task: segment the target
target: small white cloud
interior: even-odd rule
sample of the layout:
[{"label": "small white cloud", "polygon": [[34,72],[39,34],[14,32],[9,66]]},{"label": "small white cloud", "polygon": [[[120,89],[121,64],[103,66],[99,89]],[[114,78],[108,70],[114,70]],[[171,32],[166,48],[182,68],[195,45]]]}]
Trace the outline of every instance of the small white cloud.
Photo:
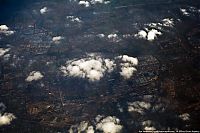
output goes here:
[{"label": "small white cloud", "polygon": [[105,36],[104,34],[98,34],[97,37],[102,38],[106,37]]},{"label": "small white cloud", "polygon": [[6,31],[10,29],[5,25],[0,25],[0,31]]},{"label": "small white cloud", "polygon": [[115,42],[119,42],[121,40],[117,34],[110,34],[107,36],[110,41]]},{"label": "small white cloud", "polygon": [[157,35],[162,35],[162,33],[155,29],[153,29],[149,31],[147,37],[148,42],[149,41],[153,41],[156,37],[157,39]]},{"label": "small white cloud", "polygon": [[180,117],[183,121],[187,121],[190,120],[190,114],[186,113],[179,115],[179,119]]},{"label": "small white cloud", "polygon": [[163,24],[163,26],[169,27],[173,27],[174,25],[174,21],[171,17],[171,20],[170,18],[166,18],[162,20]]},{"label": "small white cloud", "polygon": [[10,35],[14,34],[15,31],[9,30],[9,27],[5,25],[0,25],[0,34],[3,34],[7,36]]},{"label": "small white cloud", "polygon": [[10,48],[4,49],[5,48],[0,48],[0,58],[2,56],[10,50]]},{"label": "small white cloud", "polygon": [[134,67],[138,65],[138,59],[133,57],[129,57],[128,55],[121,55],[123,56],[119,56],[116,58],[121,59],[122,63],[120,64],[121,68],[121,70],[120,74],[124,79],[128,79],[131,78],[134,72],[138,70]]},{"label": "small white cloud", "polygon": [[66,76],[78,77],[82,78],[86,78],[91,81],[97,81],[101,79],[107,71],[108,73],[112,72],[115,66],[114,61],[113,61],[109,59],[105,59],[98,56],[92,55],[88,56],[90,57],[80,59],[67,61],[65,66],[61,66],[61,70],[65,75]]},{"label": "small white cloud", "polygon": [[0,114],[0,126],[12,124],[10,123],[15,119],[17,118],[11,113],[5,113],[3,114],[4,115]]},{"label": "small white cloud", "polygon": [[122,130],[123,126],[121,125],[120,124],[120,120],[114,116],[109,116],[105,118],[100,121],[96,126],[96,130],[99,130],[104,132],[105,133],[120,133]]},{"label": "small white cloud", "polygon": [[64,37],[60,36],[56,36],[52,38],[52,41],[57,44],[61,42],[60,41],[64,39]]},{"label": "small white cloud", "polygon": [[180,8],[180,10],[182,13],[182,14],[186,16],[190,16],[190,14],[186,9]]},{"label": "small white cloud", "polygon": [[27,82],[30,82],[35,80],[36,81],[42,79],[44,76],[38,71],[32,71],[26,79]]},{"label": "small white cloud", "polygon": [[94,4],[100,3],[104,3],[104,0],[91,0],[91,3]]},{"label": "small white cloud", "polygon": [[147,110],[151,108],[151,104],[147,102],[141,101],[137,101],[133,102],[129,102],[128,105],[128,112],[135,112],[139,113],[143,115],[145,112],[145,110]]},{"label": "small white cloud", "polygon": [[72,22],[76,22],[81,23],[83,21],[79,18],[74,16],[67,16],[66,18],[70,20]]},{"label": "small white cloud", "polygon": [[147,35],[147,32],[143,30],[140,30],[136,35],[135,33],[135,37],[143,39],[146,39]]},{"label": "small white cloud", "polygon": [[89,126],[89,123],[85,121],[81,121],[83,122],[80,122],[80,124],[72,125],[68,131],[70,133],[76,133],[74,132],[81,133],[83,132],[88,133],[94,133],[94,129],[93,126]]},{"label": "small white cloud", "polygon": [[47,7],[42,7],[44,8],[40,9],[40,13],[43,14],[44,14],[48,11]]},{"label": "small white cloud", "polygon": [[142,124],[144,130],[147,131],[153,131],[157,129],[153,126],[153,122],[150,120],[145,120],[147,121],[143,121]]},{"label": "small white cloud", "polygon": [[80,2],[79,0],[79,5],[84,5],[85,7],[89,7],[90,5],[91,4],[87,1],[85,1],[81,0]]},{"label": "small white cloud", "polygon": [[122,67],[121,70],[120,75],[124,77],[126,79],[132,78],[131,77],[136,70],[137,72],[136,68],[132,67]]}]

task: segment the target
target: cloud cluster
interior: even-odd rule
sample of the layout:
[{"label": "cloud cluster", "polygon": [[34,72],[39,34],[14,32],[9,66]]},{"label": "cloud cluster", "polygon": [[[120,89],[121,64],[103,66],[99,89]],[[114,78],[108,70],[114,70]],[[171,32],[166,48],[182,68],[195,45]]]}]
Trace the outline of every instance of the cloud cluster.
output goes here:
[{"label": "cloud cluster", "polygon": [[120,63],[121,69],[120,75],[126,79],[132,78],[130,77],[134,74],[133,73],[137,71],[138,70],[134,67],[138,65],[138,59],[133,57],[129,57],[128,55],[121,55],[123,56],[118,56],[118,59],[121,59],[122,63]]},{"label": "cloud cluster", "polygon": [[0,58],[2,56],[10,50],[10,48],[5,48],[7,49],[1,48],[0,49]]},{"label": "cloud cluster", "polygon": [[105,72],[112,72],[115,66],[115,62],[109,59],[105,59],[100,57],[101,56],[90,55],[90,56],[85,58],[73,60],[67,61],[65,65],[61,67],[61,71],[67,76],[78,77],[82,78],[86,78],[91,81],[97,81],[101,79],[104,76]]},{"label": "cloud cluster", "polygon": [[9,27],[6,25],[0,25],[0,34],[3,34],[7,36],[14,34],[15,31],[9,30]]},{"label": "cloud cluster", "polygon": [[150,41],[151,41],[155,40],[158,36],[162,35],[162,32],[158,30],[162,30],[164,26],[165,27],[173,27],[174,25],[174,20],[171,18],[166,18],[164,19],[160,22],[159,23],[155,23],[145,24],[148,26],[143,29],[144,30],[139,30],[138,33],[137,33],[134,35],[136,38],[143,39]]},{"label": "cloud cluster", "polygon": [[128,105],[128,112],[136,112],[142,115],[145,114],[145,110],[149,110],[151,108],[151,104],[149,102],[141,101],[136,101],[134,102],[129,102]]},{"label": "cloud cluster", "polygon": [[105,133],[120,133],[122,130],[123,126],[121,125],[120,124],[120,120],[114,116],[109,116],[103,119],[98,123],[97,122],[96,129],[96,130],[103,131]]},{"label": "cloud cluster", "polygon": [[40,9],[40,13],[43,14],[45,14],[48,10],[48,8],[46,7],[42,7],[44,8]]},{"label": "cloud cluster", "polygon": [[38,71],[32,71],[29,75],[25,80],[28,82],[35,81],[42,79],[44,76]]},{"label": "cloud cluster", "polygon": [[6,107],[3,103],[0,103],[0,126],[12,124],[10,123],[15,119],[17,118],[11,113],[2,113],[5,111]]},{"label": "cloud cluster", "polygon": [[67,61],[64,65],[60,67],[61,72],[65,73],[64,74],[64,76],[68,76],[75,77],[83,78],[87,79],[91,81],[97,81],[101,79],[105,74],[106,73],[111,73],[117,67],[115,66],[119,66],[120,70],[120,74],[124,79],[128,79],[132,77],[133,75],[137,70],[135,67],[138,65],[138,59],[133,57],[127,56],[129,55],[125,55],[117,56],[115,59],[117,60],[112,60],[108,58],[103,58],[100,56],[96,56],[95,54],[91,54],[87,57],[79,59],[75,59]]},{"label": "cloud cluster", "polygon": [[185,16],[189,16],[193,14],[194,13],[200,13],[200,9],[195,8],[197,7],[189,6],[191,7],[184,8],[180,8],[180,12]]}]

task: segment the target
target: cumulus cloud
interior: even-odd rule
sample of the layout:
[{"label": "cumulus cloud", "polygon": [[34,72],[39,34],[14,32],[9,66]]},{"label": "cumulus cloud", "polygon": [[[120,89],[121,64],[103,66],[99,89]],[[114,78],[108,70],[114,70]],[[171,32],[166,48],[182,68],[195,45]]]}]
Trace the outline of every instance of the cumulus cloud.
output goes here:
[{"label": "cumulus cloud", "polygon": [[96,129],[97,130],[99,130],[104,132],[105,133],[120,133],[122,130],[123,126],[121,125],[120,124],[120,120],[114,116],[109,116],[103,119],[98,123],[97,122]]},{"label": "cumulus cloud", "polygon": [[35,80],[36,81],[42,79],[44,76],[38,71],[32,71],[26,79],[27,82],[30,82]]},{"label": "cumulus cloud", "polygon": [[156,37],[157,39],[157,35],[162,35],[162,33],[157,30],[153,29],[149,31],[147,36],[147,40],[149,41],[153,41]]},{"label": "cumulus cloud", "polygon": [[186,113],[179,115],[179,119],[180,117],[183,121],[187,121],[190,120],[190,114]]},{"label": "cumulus cloud", "polygon": [[17,118],[13,115],[15,114],[9,113],[2,113],[5,111],[6,107],[3,103],[0,103],[0,126],[12,124],[10,123],[15,119]]},{"label": "cumulus cloud", "polygon": [[64,37],[60,36],[56,36],[52,38],[52,41],[57,44],[61,42],[60,41],[64,39]]},{"label": "cumulus cloud", "polygon": [[135,37],[137,37],[142,39],[146,39],[147,35],[147,32],[143,30],[140,30],[136,35],[135,33]]},{"label": "cumulus cloud", "polygon": [[0,114],[0,126],[7,125],[11,124],[11,120],[12,121],[17,118],[11,113],[5,113],[3,114],[4,115]]},{"label": "cumulus cloud", "polygon": [[1,48],[0,49],[0,58],[2,56],[10,50],[10,48],[5,48],[7,49]]},{"label": "cumulus cloud", "polygon": [[85,7],[89,7],[90,5],[91,4],[87,1],[81,0],[80,2],[79,0],[79,5],[84,5]]},{"label": "cumulus cloud", "polygon": [[134,72],[138,70],[134,67],[137,65],[138,65],[138,59],[133,57],[129,57],[128,55],[121,55],[123,56],[118,56],[118,58],[122,60],[122,61],[121,65],[120,63],[121,69],[120,75],[126,79],[127,79],[131,78]]},{"label": "cumulus cloud", "polygon": [[10,35],[14,34],[15,31],[9,30],[9,27],[6,25],[0,25],[0,34],[3,34],[7,36]]},{"label": "cumulus cloud", "polygon": [[44,8],[40,9],[40,13],[43,14],[45,14],[48,10],[48,8],[46,7],[42,7]]},{"label": "cumulus cloud", "polygon": [[67,76],[78,77],[82,78],[86,78],[91,81],[97,81],[101,79],[107,71],[108,73],[111,72],[112,72],[115,66],[115,62],[109,59],[105,59],[98,56],[95,56],[93,55],[85,58],[72,60],[66,62],[65,66],[63,66],[61,67],[61,71]]},{"label": "cumulus cloud", "polygon": [[142,115],[146,112],[144,111],[147,110],[151,108],[151,104],[148,102],[140,101],[136,101],[134,102],[129,102],[128,105],[128,112],[136,112]]}]

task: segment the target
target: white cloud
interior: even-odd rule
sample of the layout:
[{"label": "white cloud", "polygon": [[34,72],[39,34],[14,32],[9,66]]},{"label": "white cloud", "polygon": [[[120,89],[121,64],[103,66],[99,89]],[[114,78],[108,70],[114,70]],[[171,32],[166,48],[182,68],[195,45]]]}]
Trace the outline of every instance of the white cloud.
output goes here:
[{"label": "white cloud", "polygon": [[10,50],[10,48],[4,49],[5,48],[0,48],[0,58],[2,56]]},{"label": "white cloud", "polygon": [[137,32],[134,36],[137,38],[146,40],[151,41],[155,40],[158,36],[162,35],[162,32],[158,30],[163,30],[164,27],[171,27],[171,29],[174,25],[174,19],[172,18],[164,18],[162,21],[157,23],[154,23],[144,24],[148,27],[143,28],[146,30],[139,30],[138,33]]},{"label": "white cloud", "polygon": [[102,38],[106,37],[105,36],[104,34],[98,34],[97,37]]},{"label": "white cloud", "polygon": [[105,133],[120,133],[122,130],[123,126],[121,125],[120,124],[120,120],[114,116],[109,116],[105,118],[100,121],[96,126],[96,130],[99,130],[104,132]]},{"label": "white cloud", "polygon": [[27,82],[30,82],[36,80],[34,81],[42,79],[44,76],[38,71],[32,71],[26,79]]},{"label": "white cloud", "polygon": [[163,24],[163,26],[169,27],[173,27],[174,25],[174,21],[171,17],[171,20],[170,18],[166,18],[162,20]]},{"label": "white cloud", "polygon": [[123,77],[125,78],[123,79],[127,79],[131,78],[134,72],[138,70],[134,67],[137,65],[138,65],[138,59],[133,57],[130,57],[126,55],[121,55],[123,56],[118,56],[118,59],[121,59],[122,61],[121,65],[120,63],[121,69],[120,75]]},{"label": "white cloud", "polygon": [[11,113],[2,113],[5,111],[6,107],[1,101],[0,106],[0,126],[7,125],[9,125],[10,124],[12,120],[16,119],[16,117]]},{"label": "white cloud", "polygon": [[121,40],[117,34],[110,34],[107,36],[110,41],[115,42],[119,42]]},{"label": "white cloud", "polygon": [[61,42],[60,41],[64,39],[64,37],[60,36],[56,36],[52,38],[52,41],[57,44]]},{"label": "white cloud", "polygon": [[5,25],[0,25],[0,34],[3,34],[7,36],[10,35],[14,34],[15,31],[9,30],[9,27]]},{"label": "white cloud", "polygon": [[83,132],[88,133],[94,133],[94,129],[93,126],[89,126],[89,123],[85,121],[81,121],[83,122],[80,122],[80,124],[72,125],[68,131],[70,133],[76,133],[74,132],[81,133]]},{"label": "white cloud", "polygon": [[11,113],[5,113],[3,114],[4,115],[0,114],[0,126],[7,125],[9,125],[10,124],[12,120],[16,119],[16,117]]},{"label": "white cloud", "polygon": [[67,16],[66,18],[70,20],[72,22],[76,22],[81,23],[83,21],[79,18],[74,16]]},{"label": "white cloud", "polygon": [[142,124],[144,130],[147,131],[152,131],[157,129],[153,126],[153,122],[150,120],[145,120],[147,121],[143,121]]},{"label": "white cloud", "polygon": [[156,37],[157,39],[157,35],[162,35],[162,33],[157,30],[153,29],[149,31],[147,36],[147,40],[149,41],[153,41]]},{"label": "white cloud", "polygon": [[0,31],[6,31],[10,29],[5,25],[0,25]]},{"label": "white cloud", "polygon": [[147,35],[147,32],[143,30],[140,30],[136,35],[135,33],[135,37],[137,37],[142,39],[146,39]]},{"label": "white cloud", "polygon": [[84,5],[85,7],[89,7],[90,5],[91,4],[87,1],[85,1],[81,0],[80,2],[79,0],[79,5]]},{"label": "white cloud", "polygon": [[137,101],[133,102],[129,102],[128,105],[128,112],[135,112],[139,113],[143,115],[145,112],[143,111],[150,109],[151,108],[151,104],[148,102],[140,101]]},{"label": "white cloud", "polygon": [[86,133],[94,133],[94,130],[93,126],[89,126],[87,130],[86,129]]},{"label": "white cloud", "polygon": [[141,30],[136,34],[135,35],[136,38],[144,39],[150,41],[152,41],[156,39],[158,35],[162,35],[163,34],[159,31],[155,29],[148,30],[146,27],[147,32],[143,30]]},{"label": "white cloud", "polygon": [[183,121],[187,121],[190,120],[190,114],[186,113],[179,115],[179,119],[180,117]]},{"label": "white cloud", "polygon": [[186,9],[180,8],[180,10],[182,13],[182,14],[186,16],[190,16],[190,14]]},{"label": "white cloud", "polygon": [[92,5],[93,4],[100,3],[104,3],[104,0],[91,0]]},{"label": "white cloud", "polygon": [[112,72],[115,66],[114,61],[113,61],[109,59],[105,59],[98,56],[92,55],[88,56],[90,57],[79,59],[67,61],[65,66],[61,66],[61,70],[65,75],[66,76],[78,77],[82,78],[86,78],[91,81],[97,81],[101,79],[107,71],[108,73]]},{"label": "white cloud", "polygon": [[42,7],[44,8],[40,9],[40,13],[43,14],[44,14],[48,11],[47,7]]}]

